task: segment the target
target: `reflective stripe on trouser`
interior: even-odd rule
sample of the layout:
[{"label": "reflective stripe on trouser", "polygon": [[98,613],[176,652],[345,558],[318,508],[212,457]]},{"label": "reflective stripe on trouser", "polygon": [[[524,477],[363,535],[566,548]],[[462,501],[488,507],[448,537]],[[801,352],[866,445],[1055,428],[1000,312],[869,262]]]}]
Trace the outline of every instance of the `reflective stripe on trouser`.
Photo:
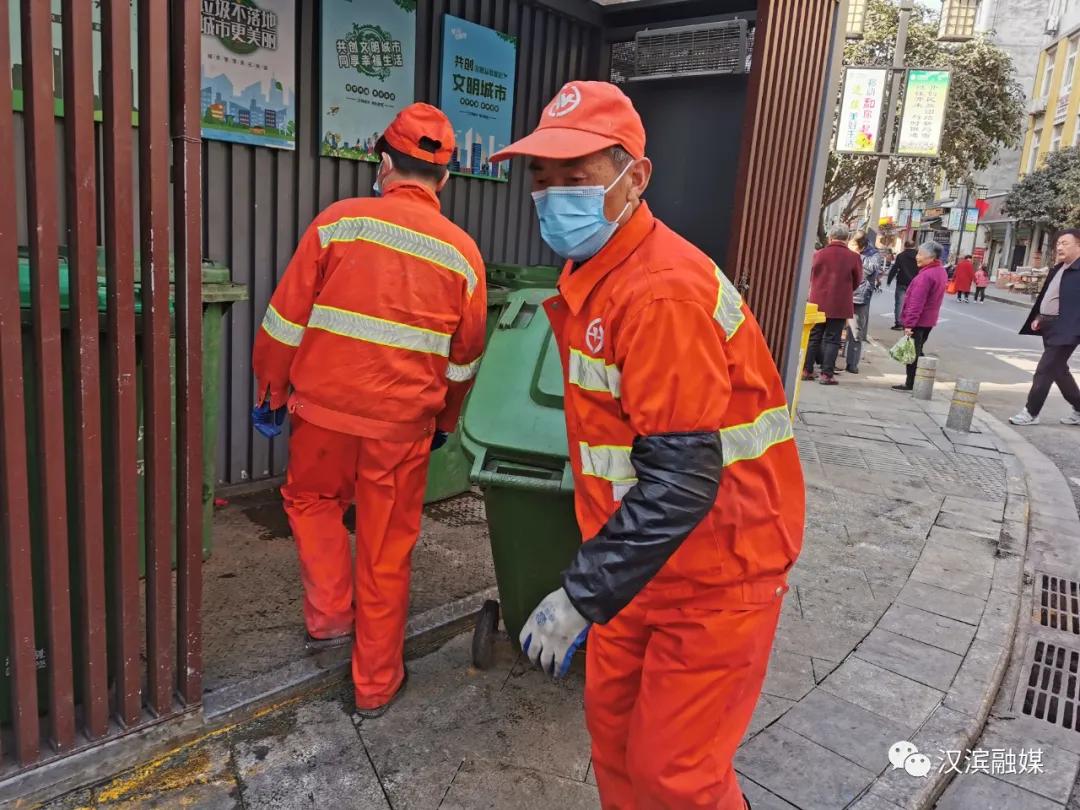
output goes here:
[{"label": "reflective stripe on trouser", "polygon": [[261,327],[274,339],[291,347],[296,347],[300,345],[304,331],[304,327],[284,318],[272,305],[268,305]]},{"label": "reflective stripe on trouser", "polygon": [[[429,457],[430,437],[411,444],[362,438],[324,429],[293,415],[287,481],[281,491],[297,548],[305,594],[304,615],[308,632],[321,639],[355,631],[352,670],[357,705],[366,709],[382,705],[394,695],[403,677],[403,651],[412,551],[418,536]],[[351,556],[347,533],[341,518],[354,497],[358,514],[355,564]]]},{"label": "reflective stripe on trouser", "polygon": [[466,281],[468,293],[471,296],[477,284],[477,276],[471,265],[456,247],[435,237],[382,220],[369,217],[347,217],[319,227],[320,242],[323,249],[333,242],[365,241],[401,253],[425,260],[464,277]]},{"label": "reflective stripe on trouser", "polygon": [[314,305],[307,327],[319,329],[349,338],[405,350],[439,355],[445,357],[449,355],[451,335],[427,329],[333,307]]},{"label": "reflective stripe on trouser", "polygon": [[[790,416],[786,407],[782,406],[762,412],[754,422],[734,426],[720,430],[724,467],[743,461],[755,459],[765,454],[771,447],[794,438]],[[612,483],[614,500],[618,502],[637,481],[635,471],[631,461],[632,448],[625,446],[592,446],[580,441],[581,471],[584,475],[602,478]]]},{"label": "reflective stripe on trouser", "polygon": [[635,600],[606,625],[593,625],[588,638],[585,691],[586,722],[591,735],[593,764],[604,810],[657,810],[661,808],[708,808],[712,810],[743,810],[744,803],[731,760],[749,724],[762,687],[782,600],[775,603],[755,610],[717,610],[665,608]]}]

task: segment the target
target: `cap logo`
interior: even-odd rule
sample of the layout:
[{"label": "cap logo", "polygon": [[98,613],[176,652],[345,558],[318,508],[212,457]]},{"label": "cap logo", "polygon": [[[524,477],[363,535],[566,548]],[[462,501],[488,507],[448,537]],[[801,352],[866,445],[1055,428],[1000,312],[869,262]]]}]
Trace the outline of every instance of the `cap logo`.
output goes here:
[{"label": "cap logo", "polygon": [[550,106],[548,110],[548,115],[553,118],[557,118],[562,117],[574,111],[580,104],[582,100],[582,96],[580,90],[574,85],[569,85],[559,93]]}]

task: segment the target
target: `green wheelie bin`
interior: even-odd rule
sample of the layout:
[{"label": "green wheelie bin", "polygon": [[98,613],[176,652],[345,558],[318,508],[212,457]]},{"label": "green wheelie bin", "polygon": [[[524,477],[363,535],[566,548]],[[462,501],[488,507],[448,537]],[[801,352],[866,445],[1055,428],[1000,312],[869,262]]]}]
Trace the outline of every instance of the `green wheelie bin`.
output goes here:
[{"label": "green wheelie bin", "polygon": [[483,492],[500,603],[487,602],[479,614],[473,640],[473,662],[479,669],[490,665],[500,610],[507,630],[515,647],[523,624],[542,598],[560,586],[562,572],[569,566],[582,541],[575,515],[573,486],[563,409],[563,380],[559,352],[542,305],[556,291],[537,288],[512,292],[499,316],[463,418],[462,443],[472,461],[470,478]]},{"label": "green wheelie bin", "polygon": [[[231,283],[229,268],[204,261],[202,270],[203,466],[202,506],[203,557],[210,556],[219,405],[218,388],[220,377],[223,318],[231,304],[248,296],[246,286]],[[59,264],[64,409],[63,414],[66,447],[67,505],[69,513],[73,632],[79,625],[77,590],[76,522],[71,518],[77,508],[74,473],[74,448],[75,444],[73,350],[70,322],[70,283],[68,262],[62,253]],[[40,448],[36,419],[39,408],[33,374],[36,367],[30,308],[30,275],[27,257],[19,256],[20,302],[22,310],[22,345],[29,490],[32,538],[41,537],[42,511],[39,468]],[[35,541],[31,546],[34,595],[38,689],[41,707],[45,707],[48,654],[44,641],[46,624],[43,579],[44,562],[41,544]],[[135,281],[136,342],[136,399],[138,415],[137,466],[139,471],[138,502],[140,538],[145,527],[142,479],[143,442],[141,320],[140,282]],[[109,405],[108,345],[102,331],[99,343],[100,387],[103,449],[102,474],[106,492],[114,477],[108,451],[112,426]],[[10,722],[10,702],[7,667],[0,668],[0,725]],[[104,276],[104,252],[99,250],[98,303],[103,331],[106,306],[106,282]],[[0,660],[6,660],[8,653],[7,601],[0,601]],[[111,521],[106,500],[106,578],[110,580],[114,541],[108,534]],[[140,573],[145,573],[145,545],[140,542]],[[170,357],[171,387],[175,396],[174,357]],[[172,428],[175,448],[175,411]],[[76,644],[76,668],[80,652]]]},{"label": "green wheelie bin", "polygon": [[[460,425],[458,430],[450,435],[445,445],[431,454],[424,500],[425,504],[437,502],[462,494],[470,489],[469,469],[470,463],[461,446]],[[509,289],[489,283],[487,289],[487,314],[485,348],[493,332],[500,312],[506,301]]]}]

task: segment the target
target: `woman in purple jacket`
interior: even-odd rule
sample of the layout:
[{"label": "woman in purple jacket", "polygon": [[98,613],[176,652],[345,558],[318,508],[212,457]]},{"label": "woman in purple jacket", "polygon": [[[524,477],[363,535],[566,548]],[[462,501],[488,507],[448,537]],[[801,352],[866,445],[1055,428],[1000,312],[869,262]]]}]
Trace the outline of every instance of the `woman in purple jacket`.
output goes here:
[{"label": "woman in purple jacket", "polygon": [[941,262],[943,248],[938,242],[928,241],[919,247],[916,257],[919,272],[908,287],[900,319],[906,334],[913,339],[916,349],[916,362],[907,365],[906,383],[893,386],[894,390],[907,391],[913,390],[918,358],[923,356],[925,343],[933,327],[937,324],[948,281],[947,273]]}]

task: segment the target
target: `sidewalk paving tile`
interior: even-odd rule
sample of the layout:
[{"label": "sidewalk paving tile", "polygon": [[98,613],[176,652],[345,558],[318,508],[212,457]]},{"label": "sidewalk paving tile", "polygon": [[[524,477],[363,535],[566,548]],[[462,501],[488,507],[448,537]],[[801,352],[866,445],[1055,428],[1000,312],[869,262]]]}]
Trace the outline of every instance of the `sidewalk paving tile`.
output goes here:
[{"label": "sidewalk paving tile", "polygon": [[827,659],[838,660],[844,659],[872,627],[872,623],[859,627],[850,626],[838,621],[834,624],[823,622],[793,619],[781,623],[777,631],[774,644],[774,649],[810,656],[819,655]]},{"label": "sidewalk paving tile", "polygon": [[968,570],[944,568],[930,559],[926,558],[925,553],[913,570],[911,576],[912,580],[981,599],[985,601],[989,593],[991,585],[991,576],[973,573]]},{"label": "sidewalk paving tile", "polygon": [[997,540],[1001,529],[1000,521],[995,521],[992,517],[984,515],[980,516],[943,511],[939,514],[936,525],[942,527],[955,529],[986,537],[992,540]]},{"label": "sidewalk paving tile", "polygon": [[892,720],[904,726],[917,727],[925,721],[944,697],[944,692],[895,673],[869,662],[853,656],[844,661],[818,688]]},{"label": "sidewalk paving tile", "polygon": [[995,644],[1004,645],[1010,643],[1010,635],[1014,627],[1017,609],[1018,596],[1004,589],[994,588],[991,592],[986,604],[983,616],[976,634],[977,639]]},{"label": "sidewalk paving tile", "polygon": [[597,789],[591,785],[538,771],[492,762],[470,759],[463,762],[440,806],[440,810],[501,810],[512,807],[516,810],[594,810],[600,807]]},{"label": "sidewalk paving tile", "polygon": [[794,585],[812,584],[814,588],[840,595],[848,601],[871,601],[873,597],[867,579],[862,570],[850,567],[819,567],[809,563],[805,564],[796,563],[789,577],[789,582]]},{"label": "sidewalk paving tile", "polygon": [[908,738],[915,730],[915,726],[904,726],[819,689],[815,689],[789,711],[779,720],[779,724],[804,736],[872,772],[879,772],[887,762],[885,754],[894,742]]},{"label": "sidewalk paving tile", "polygon": [[958,776],[948,787],[936,806],[937,810],[1018,810],[1062,810],[1062,805],[988,775],[980,773]]},{"label": "sidewalk paving tile", "polygon": [[755,782],[803,810],[833,810],[844,807],[873,781],[874,774],[793,731],[774,725],[761,733],[739,751],[736,757],[736,768]]},{"label": "sidewalk paving tile", "polygon": [[962,656],[891,632],[877,627],[855,650],[854,655],[888,670],[942,691],[948,690],[963,660]]},{"label": "sidewalk paving tile", "polygon": [[811,657],[777,650],[771,655],[767,674],[762,690],[767,695],[797,701],[807,694],[815,685]]},{"label": "sidewalk paving tile", "polygon": [[795,705],[795,701],[790,699],[761,694],[741,745],[744,744],[757,734],[770,725]]},{"label": "sidewalk paving tile", "polygon": [[1008,724],[992,723],[985,729],[977,747],[985,751],[1006,750],[1019,755],[1019,751],[1036,749],[1041,751],[1042,773],[993,773],[993,777],[1063,804],[1068,801],[1080,768],[1080,756],[1059,746],[1036,745],[1021,735],[1012,735],[1007,732]]},{"label": "sidewalk paving tile", "polygon": [[813,657],[811,658],[815,682],[819,684],[824,681],[827,676],[839,666],[839,662]]},{"label": "sidewalk paving tile", "polygon": [[739,783],[744,795],[749,801],[755,810],[799,810],[792,805],[764,788],[744,775],[739,773]]},{"label": "sidewalk paving tile", "polygon": [[976,632],[974,627],[958,620],[938,615],[913,606],[895,602],[884,615],[876,627],[958,654],[963,654],[967,651]]},{"label": "sidewalk paving tile", "polygon": [[978,625],[985,605],[985,600],[931,584],[915,581],[908,581],[898,595],[897,601],[972,625]]},{"label": "sidewalk paving tile", "polygon": [[959,549],[943,545],[937,545],[928,543],[920,558],[920,563],[952,571],[959,571],[975,574],[987,578],[992,578],[994,565],[994,549],[989,543],[973,548]]},{"label": "sidewalk paving tile", "polygon": [[[299,796],[332,796],[350,805],[374,808],[390,808],[352,721],[337,696],[298,705],[294,712],[286,712],[284,724],[269,737],[236,741],[233,749],[245,807],[268,808],[295,806]],[[294,721],[288,722],[288,714],[294,714]]]},{"label": "sidewalk paving tile", "polygon": [[990,688],[991,682],[1005,648],[1001,645],[978,639],[973,642],[947,695],[944,702],[947,707],[977,717],[985,707],[985,702],[992,698],[987,694]]}]

